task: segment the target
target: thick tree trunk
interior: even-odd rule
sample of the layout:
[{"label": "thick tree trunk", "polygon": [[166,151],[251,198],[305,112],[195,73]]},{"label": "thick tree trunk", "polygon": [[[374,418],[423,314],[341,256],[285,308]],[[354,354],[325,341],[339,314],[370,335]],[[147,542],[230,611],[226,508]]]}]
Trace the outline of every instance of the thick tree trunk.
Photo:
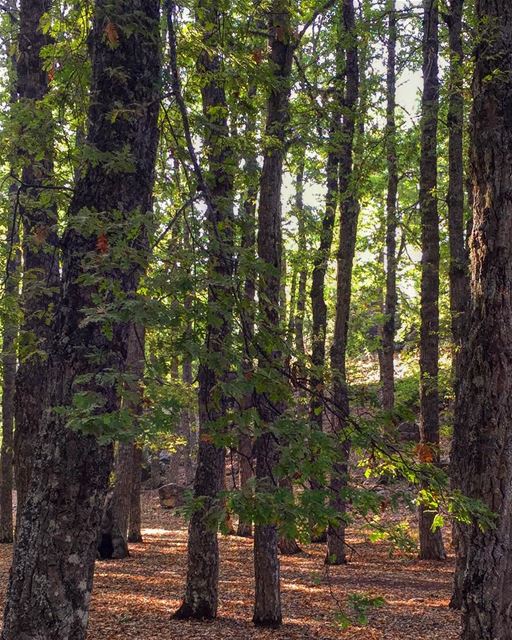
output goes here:
[{"label": "thick tree trunk", "polygon": [[[226,380],[231,367],[230,351],[233,305],[232,283],[233,263],[233,162],[228,129],[226,96],[222,71],[222,59],[217,50],[222,34],[222,14],[212,0],[205,0],[198,5],[197,18],[206,46],[200,54],[197,67],[203,84],[201,88],[203,115],[207,126],[205,130],[205,145],[208,155],[208,172],[203,188],[206,196],[209,243],[209,287],[205,355],[199,367],[199,440],[198,463],[194,485],[194,496],[202,501],[201,506],[192,515],[189,528],[187,585],[183,603],[175,614],[176,618],[213,619],[217,615],[219,559],[217,533],[219,512],[223,510],[219,495],[224,486],[225,449],[215,443],[216,423],[226,415],[229,401],[220,388],[220,382]],[[172,15],[169,11],[170,30],[173,29]]]},{"label": "thick tree trunk", "polygon": [[386,146],[388,178],[386,208],[386,274],[384,310],[385,318],[382,330],[382,351],[380,361],[381,366],[382,404],[385,411],[392,411],[394,406],[394,359],[395,321],[397,301],[396,276],[397,263],[396,246],[398,174],[397,158],[395,110],[396,106],[396,51],[397,37],[396,14],[396,0],[388,0],[388,12],[387,78],[386,93],[387,104],[386,111]]},{"label": "thick tree trunk", "polygon": [[510,640],[512,625],[512,491],[512,353],[512,269],[512,246],[510,242],[512,223],[511,177],[512,173],[512,121],[510,117],[510,97],[512,93],[512,76],[502,71],[512,67],[512,5],[506,0],[479,0],[477,7],[478,23],[482,29],[476,49],[476,65],[473,86],[472,138],[473,228],[470,244],[471,266],[471,300],[461,359],[459,393],[456,400],[453,456],[463,493],[482,502],[496,517],[493,526],[481,529],[475,520],[468,531],[467,559],[462,592],[462,640]]},{"label": "thick tree trunk", "polygon": [[[13,543],[13,503],[12,499],[13,481],[13,445],[15,384],[17,359],[15,344],[19,327],[14,313],[11,317],[7,316],[3,319],[2,354],[2,441],[0,459],[0,543]],[[19,237],[19,231],[15,208],[12,206],[12,215],[8,229],[7,240],[9,255],[6,269],[5,294],[9,306],[15,308],[18,300],[20,253],[18,249]]]},{"label": "thick tree trunk", "polygon": [[340,20],[340,37],[346,41],[345,102],[346,110],[343,121],[343,140],[340,151],[339,176],[339,185],[341,209],[339,244],[337,258],[337,289],[335,322],[333,343],[331,351],[331,366],[333,378],[332,400],[334,407],[332,418],[333,437],[337,448],[337,456],[332,469],[330,490],[331,494],[330,502],[332,507],[339,516],[338,522],[330,525],[327,534],[326,564],[342,564],[346,562],[345,549],[345,522],[346,502],[343,494],[347,486],[348,478],[348,459],[351,445],[344,434],[349,414],[349,407],[345,365],[351,293],[352,271],[355,249],[359,208],[352,177],[354,140],[357,104],[359,93],[359,76],[357,38],[355,32],[355,16],[353,0],[342,0]]},{"label": "thick tree trunk", "polygon": [[18,150],[22,157],[19,211],[23,226],[23,276],[21,300],[23,318],[20,328],[20,362],[16,377],[14,459],[17,494],[17,518],[19,523],[30,481],[34,451],[43,414],[48,366],[47,359],[48,349],[52,334],[52,308],[59,281],[59,271],[56,206],[48,203],[48,191],[43,188],[51,183],[53,172],[53,125],[51,110],[42,103],[48,89],[48,75],[41,58],[41,49],[49,44],[48,36],[40,27],[41,18],[51,7],[51,0],[21,0],[19,18],[19,37],[17,65],[17,79],[18,101],[14,107],[30,130],[23,130],[23,139],[31,139],[27,146]]},{"label": "thick tree trunk", "polygon": [[[259,280],[259,301],[261,316],[259,328],[263,350],[258,363],[259,368],[273,378],[271,394],[269,390],[257,395],[256,401],[263,432],[255,441],[257,490],[271,493],[276,490],[278,483],[274,474],[279,457],[279,448],[274,435],[265,426],[271,426],[284,410],[282,403],[275,402],[276,388],[281,387],[286,396],[287,382],[281,376],[275,366],[281,364],[282,356],[279,346],[281,329],[280,304],[282,261],[281,195],[284,147],[289,119],[290,79],[293,54],[292,34],[290,26],[290,9],[288,0],[272,0],[270,20],[270,49],[269,58],[274,75],[267,102],[266,135],[277,141],[264,150],[263,166],[260,184],[260,198],[258,210],[258,257],[263,267]],[[254,538],[255,600],[253,619],[255,624],[274,627],[280,625],[282,620],[280,588],[280,572],[278,554],[278,533],[276,523],[256,524]]]},{"label": "thick tree trunk", "polygon": [[[437,137],[439,98],[438,59],[438,0],[424,0],[423,37],[423,84],[421,134],[420,191],[419,197],[422,233],[421,323],[420,348],[420,444],[428,459],[437,462],[439,458],[439,408],[438,385],[439,335],[439,227],[437,199]],[[430,508],[419,505],[419,530],[420,548],[419,555],[420,559],[442,560],[446,558],[440,528],[433,533],[432,526],[435,515]]]},{"label": "thick tree trunk", "polygon": [[[68,216],[69,224],[63,240],[62,286],[53,341],[48,364],[48,407],[67,407],[66,413],[47,410],[42,424],[28,496],[21,516],[6,602],[2,640],[39,640],[46,637],[56,640],[81,640],[85,639],[101,510],[111,465],[111,446],[100,443],[96,436],[113,437],[108,428],[118,409],[117,381],[111,381],[111,371],[123,372],[126,356],[129,324],[118,320],[111,323],[107,332],[102,321],[84,322],[91,310],[103,304],[121,313],[136,291],[139,265],[144,259],[158,135],[157,122],[160,95],[159,0],[96,0],[92,35],[92,81],[87,144],[108,157],[129,150],[133,163],[114,171],[109,163],[90,164],[77,183]],[[105,24],[110,24],[110,33],[117,33],[115,45],[105,36]],[[104,287],[109,282],[115,283],[116,296]],[[112,120],[111,113],[120,109],[124,116]],[[87,231],[79,224],[87,213]],[[144,20],[144,30],[130,28]],[[81,409],[83,399],[90,402],[85,410]],[[115,242],[116,252],[108,249]],[[112,76],[112,67],[120,72]]]},{"label": "thick tree trunk", "polygon": [[133,468],[130,493],[130,508],[129,519],[128,542],[135,543],[140,543],[143,541],[142,534],[141,499],[141,488],[142,484],[141,479],[142,473],[143,450],[139,444],[135,443],[133,451]]}]

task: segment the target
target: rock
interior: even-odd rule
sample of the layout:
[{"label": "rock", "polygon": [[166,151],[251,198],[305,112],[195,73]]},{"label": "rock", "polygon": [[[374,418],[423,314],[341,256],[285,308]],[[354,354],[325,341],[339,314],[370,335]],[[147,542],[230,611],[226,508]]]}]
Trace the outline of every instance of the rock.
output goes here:
[{"label": "rock", "polygon": [[411,442],[420,442],[420,433],[418,424],[414,422],[403,422],[398,425],[398,433],[400,441]]},{"label": "rock", "polygon": [[186,493],[189,489],[188,487],[172,483],[161,486],[158,490],[160,503],[161,507],[171,509],[183,506],[185,503],[185,497]]}]

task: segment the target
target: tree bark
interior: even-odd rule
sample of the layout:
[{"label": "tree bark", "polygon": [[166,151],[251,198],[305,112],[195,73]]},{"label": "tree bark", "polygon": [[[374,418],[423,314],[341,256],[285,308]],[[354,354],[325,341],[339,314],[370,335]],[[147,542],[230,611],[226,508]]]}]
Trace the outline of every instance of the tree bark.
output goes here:
[{"label": "tree bark", "polygon": [[[216,423],[225,416],[230,401],[221,390],[221,382],[226,380],[231,367],[230,356],[233,304],[232,282],[233,270],[233,163],[227,116],[228,111],[222,69],[222,59],[218,49],[222,36],[223,15],[212,0],[204,0],[198,6],[197,19],[206,47],[201,51],[197,66],[202,82],[201,90],[203,114],[206,124],[204,141],[208,159],[208,172],[203,186],[206,195],[209,251],[208,256],[209,286],[205,354],[199,366],[199,440],[198,463],[194,485],[194,496],[202,502],[192,515],[189,527],[187,585],[183,603],[173,616],[179,619],[213,619],[217,615],[219,559],[217,532],[222,505],[219,495],[224,486],[225,449],[215,443]],[[170,29],[173,28],[171,11],[169,13]]]},{"label": "tree bark", "polygon": [[23,314],[20,330],[20,361],[16,377],[15,410],[14,460],[17,494],[17,519],[19,523],[30,481],[34,451],[43,414],[48,366],[48,349],[52,336],[52,311],[59,280],[57,221],[56,207],[48,201],[48,192],[44,189],[53,179],[53,124],[50,108],[43,103],[48,90],[48,75],[41,58],[41,49],[49,44],[49,37],[40,28],[41,17],[51,9],[51,0],[20,0],[17,69],[17,88],[18,98],[15,109],[30,129],[23,132],[24,138],[30,133],[30,141],[25,148],[18,149],[23,158],[18,199],[20,218],[23,222],[23,278],[20,304]]},{"label": "tree bark", "polygon": [[473,227],[470,244],[471,270],[471,297],[461,359],[459,395],[456,399],[453,455],[460,480],[460,488],[465,495],[482,501],[496,516],[492,527],[480,528],[475,519],[469,528],[467,538],[467,558],[462,593],[462,640],[510,640],[512,625],[512,494],[510,490],[512,478],[512,340],[510,328],[512,316],[512,248],[509,241],[512,224],[512,202],[510,198],[512,167],[512,122],[510,118],[510,97],[512,93],[512,77],[502,71],[512,67],[512,5],[505,1],[478,0],[477,19],[481,29],[476,49],[476,64],[473,85],[472,135],[471,150],[473,209]]},{"label": "tree bark", "polygon": [[[48,409],[43,420],[28,496],[21,517],[7,595],[2,640],[38,640],[45,637],[57,640],[81,640],[85,639],[101,510],[111,465],[111,446],[101,443],[96,436],[113,437],[109,429],[118,409],[118,381],[112,381],[111,372],[123,372],[126,359],[129,323],[115,319],[105,332],[104,322],[88,321],[91,308],[99,311],[105,303],[113,311],[126,313],[135,294],[140,266],[144,261],[158,136],[157,121],[160,98],[159,0],[97,0],[91,37],[92,57],[91,101],[87,145],[110,158],[112,154],[130,152],[132,161],[128,170],[125,163],[116,169],[106,163],[90,164],[78,181],[68,213],[68,226],[63,239],[62,286],[48,365]],[[105,34],[105,24],[110,24],[109,33],[116,33],[115,46]],[[82,399],[94,399],[94,407],[80,408]],[[116,298],[110,288],[104,289],[105,283],[115,283]],[[110,115],[119,109],[124,116],[113,119]],[[80,224],[87,213],[87,230]],[[132,28],[143,20],[144,30]],[[102,236],[104,227],[110,229],[110,236]],[[65,411],[52,411],[53,407],[64,407]],[[120,72],[112,76],[112,67]],[[114,241],[116,252],[110,251]]]},{"label": "tree bark", "polygon": [[[282,364],[282,354],[279,348],[281,331],[280,302],[282,263],[281,195],[284,148],[289,120],[290,78],[293,55],[292,33],[290,26],[290,8],[288,0],[273,0],[270,12],[270,48],[269,59],[274,78],[267,100],[266,136],[273,138],[277,142],[264,150],[258,213],[258,257],[262,267],[259,279],[259,299],[260,313],[259,336],[261,340],[263,353],[259,357],[258,368],[272,377],[274,383],[285,392],[286,382],[275,368]],[[276,627],[282,622],[278,549],[278,533],[276,523],[268,523],[255,525],[254,543],[255,599],[253,622],[258,625]],[[272,493],[276,490],[278,482],[274,474],[279,457],[278,443],[268,428],[278,419],[284,408],[281,402],[275,402],[275,387],[270,395],[268,389],[255,397],[263,431],[255,443],[257,487],[259,491]]]},{"label": "tree bark", "polygon": [[397,262],[396,249],[397,210],[398,175],[395,112],[396,106],[396,51],[397,37],[396,14],[396,0],[388,0],[388,22],[386,108],[386,147],[388,180],[387,189],[386,212],[386,277],[384,310],[385,318],[382,330],[382,351],[380,361],[381,366],[382,404],[385,411],[392,411],[394,406],[394,349],[397,298],[396,279]]},{"label": "tree bark", "polygon": [[[422,247],[420,362],[420,445],[423,451],[428,452],[427,458],[436,463],[439,459],[439,408],[438,385],[439,335],[439,310],[438,306],[439,290],[439,221],[437,199],[437,138],[439,99],[438,54],[439,45],[438,36],[438,0],[424,0],[423,35],[423,85],[421,131],[420,182],[420,203]],[[446,558],[440,528],[433,532],[432,527],[435,515],[430,508],[419,505],[419,521],[420,559],[442,560]]]},{"label": "tree bark", "polygon": [[337,450],[336,460],[333,464],[330,488],[330,504],[338,515],[338,521],[328,526],[326,564],[342,564],[346,563],[345,546],[345,523],[346,503],[344,495],[348,480],[348,461],[350,450],[350,443],[345,434],[349,410],[348,393],[346,383],[346,354],[351,293],[352,271],[355,248],[359,207],[352,178],[354,141],[357,105],[359,94],[359,72],[357,38],[355,31],[355,14],[353,0],[342,0],[340,16],[340,37],[346,42],[345,93],[345,111],[343,121],[339,168],[339,187],[341,207],[340,232],[337,259],[337,286],[335,324],[333,342],[331,350],[331,366],[333,378],[332,402],[334,407],[332,418],[333,436]]}]

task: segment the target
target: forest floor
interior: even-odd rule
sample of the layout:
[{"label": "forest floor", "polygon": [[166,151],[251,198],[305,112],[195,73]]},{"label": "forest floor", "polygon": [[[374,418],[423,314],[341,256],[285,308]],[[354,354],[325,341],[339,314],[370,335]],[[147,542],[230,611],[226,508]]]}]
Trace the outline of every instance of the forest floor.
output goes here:
[{"label": "forest floor", "polygon": [[[186,573],[186,527],[183,521],[159,506],[156,491],[143,493],[143,544],[131,545],[131,557],[122,561],[97,561],[88,640],[187,640],[206,638],[213,640],[346,640],[430,640],[435,637],[445,640],[457,640],[459,628],[459,615],[448,609],[453,567],[453,556],[445,563],[419,561],[411,554],[395,552],[391,557],[386,543],[369,544],[361,534],[348,537],[351,550],[350,564],[331,569],[327,575],[323,562],[323,545],[308,545],[300,556],[281,557],[284,625],[278,630],[257,629],[251,624],[253,588],[252,541],[227,535],[220,537],[221,565],[219,618],[213,623],[170,621],[170,615],[180,604]],[[337,612],[346,607],[348,595],[357,593],[366,596],[383,597],[386,603],[369,611],[367,624],[342,630],[337,622]],[[1,607],[9,570],[11,547],[0,546]]]}]

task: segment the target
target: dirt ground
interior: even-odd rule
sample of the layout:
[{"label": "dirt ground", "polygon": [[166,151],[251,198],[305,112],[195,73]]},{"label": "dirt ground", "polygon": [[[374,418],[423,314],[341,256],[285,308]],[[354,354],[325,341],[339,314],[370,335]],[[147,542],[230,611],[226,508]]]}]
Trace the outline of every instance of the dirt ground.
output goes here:
[{"label": "dirt ground", "polygon": [[[459,628],[459,616],[448,609],[454,557],[446,563],[420,562],[410,555],[395,553],[391,558],[386,544],[369,544],[361,537],[350,538],[351,560],[348,565],[329,569],[329,575],[324,570],[322,545],[309,545],[301,556],[281,558],[284,625],[279,631],[257,629],[251,624],[253,590],[252,545],[250,540],[221,536],[221,569],[219,618],[213,623],[179,622],[170,620],[171,613],[178,607],[183,592],[186,572],[186,528],[183,521],[160,508],[155,493],[143,493],[144,516],[144,543],[131,546],[131,558],[119,561],[97,562],[88,638],[92,640],[188,640],[207,637],[211,640],[260,640],[271,638],[278,640],[383,640],[430,640],[436,637],[445,640],[457,640]],[[336,612],[346,605],[348,593],[369,596],[383,596],[385,605],[370,610],[368,624],[342,630],[336,620]],[[11,553],[10,546],[0,546],[0,578],[3,594],[7,582]]]}]

